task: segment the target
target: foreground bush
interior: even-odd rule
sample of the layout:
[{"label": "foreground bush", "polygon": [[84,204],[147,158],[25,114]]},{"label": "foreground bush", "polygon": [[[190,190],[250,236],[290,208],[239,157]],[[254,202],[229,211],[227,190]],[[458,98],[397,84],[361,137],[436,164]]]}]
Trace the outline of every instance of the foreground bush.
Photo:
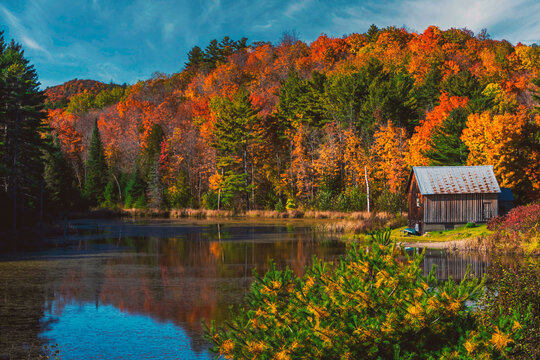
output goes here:
[{"label": "foreground bush", "polygon": [[487,229],[495,232],[488,239],[491,249],[506,252],[514,251],[535,254],[540,254],[540,204],[529,204],[531,205],[521,206],[512,209],[507,215],[494,218],[487,224]]},{"label": "foreground bush", "polygon": [[277,271],[274,266],[263,278],[257,277],[247,297],[245,308],[239,310],[230,322],[219,328],[213,324],[206,334],[213,343],[215,352],[229,359],[395,359],[473,358],[505,358],[522,336],[523,327],[516,321],[518,314],[505,315],[493,320],[481,319],[469,306],[482,292],[484,284],[473,278],[467,278],[458,284],[451,281],[438,285],[432,274],[424,278],[420,265],[423,255],[416,255],[411,259],[385,235],[378,234],[368,248],[355,244],[342,259],[334,265],[315,260],[302,278],[296,277],[291,270]]},{"label": "foreground bush", "polygon": [[512,358],[521,359],[540,359],[540,266],[538,258],[527,257],[518,261],[514,261],[510,264],[502,259],[495,260],[488,273],[489,277],[486,294],[481,300],[481,306],[483,310],[480,314],[483,321],[489,323],[496,320],[501,316],[513,316],[515,311],[518,317],[517,321],[523,328],[520,341],[516,345],[510,354]]}]

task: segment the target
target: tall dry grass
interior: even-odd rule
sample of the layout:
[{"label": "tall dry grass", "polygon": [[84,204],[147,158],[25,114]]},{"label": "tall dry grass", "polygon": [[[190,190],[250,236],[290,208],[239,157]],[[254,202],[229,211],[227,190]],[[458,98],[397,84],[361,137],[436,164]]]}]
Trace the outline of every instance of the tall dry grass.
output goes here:
[{"label": "tall dry grass", "polygon": [[328,223],[324,223],[315,225],[315,230],[323,232],[341,234],[360,234],[382,229],[387,228],[394,228],[406,225],[406,218],[399,215],[394,215],[384,212],[379,213],[354,213],[356,216],[343,221]]}]

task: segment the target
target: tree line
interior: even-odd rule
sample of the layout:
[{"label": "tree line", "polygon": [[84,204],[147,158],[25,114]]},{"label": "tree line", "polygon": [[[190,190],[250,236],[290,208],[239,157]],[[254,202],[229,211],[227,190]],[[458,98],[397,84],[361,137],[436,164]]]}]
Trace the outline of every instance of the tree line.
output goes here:
[{"label": "tree line", "polygon": [[[310,45],[286,35],[278,44],[262,42],[248,44],[247,39],[213,41],[204,49],[193,47],[182,70],[172,75],[155,73],[151,79],[131,85],[104,84],[79,79],[46,90],[46,121],[34,130],[43,135],[35,143],[48,143],[51,150],[42,156],[43,187],[38,176],[25,208],[37,209],[40,187],[44,189],[46,203],[60,211],[85,206],[153,208],[264,209],[283,210],[295,208],[348,211],[363,211],[367,202],[366,178],[370,186],[370,200],[377,210],[396,212],[404,208],[404,189],[411,166],[430,165],[493,165],[501,186],[510,188],[522,204],[540,198],[540,121],[538,116],[540,48],[490,39],[485,32],[476,36],[466,29],[441,30],[433,26],[418,34],[394,27],[380,29],[373,26],[365,33],[332,38],[323,34]],[[14,179],[22,182],[18,171],[6,165],[2,171],[6,201],[12,201]],[[10,102],[10,124],[17,124],[17,102]],[[4,164],[13,163],[14,150],[3,150]],[[13,139],[17,126],[12,126],[4,137]]]}]

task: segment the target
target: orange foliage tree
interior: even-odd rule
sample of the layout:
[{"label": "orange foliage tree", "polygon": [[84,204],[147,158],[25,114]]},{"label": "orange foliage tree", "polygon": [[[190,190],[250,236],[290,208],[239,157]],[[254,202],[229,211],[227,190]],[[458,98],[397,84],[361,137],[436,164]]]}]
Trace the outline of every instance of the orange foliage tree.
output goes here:
[{"label": "orange foliage tree", "polygon": [[441,125],[454,109],[466,106],[468,102],[467,98],[455,96],[450,96],[446,93],[443,92],[439,99],[439,104],[431,111],[426,114],[426,118],[420,122],[420,125],[415,128],[415,132],[410,139],[408,143],[407,164],[410,166],[422,166],[429,165],[429,158],[423,154],[430,149],[430,140],[434,129]]}]

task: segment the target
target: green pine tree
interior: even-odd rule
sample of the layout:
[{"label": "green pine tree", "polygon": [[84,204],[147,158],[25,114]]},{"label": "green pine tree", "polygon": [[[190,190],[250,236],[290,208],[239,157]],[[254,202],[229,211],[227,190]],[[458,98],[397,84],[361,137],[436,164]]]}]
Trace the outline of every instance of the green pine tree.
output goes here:
[{"label": "green pine tree", "polygon": [[197,68],[203,64],[205,59],[205,55],[204,53],[199,46],[195,46],[189,51],[188,56],[188,60],[185,64],[185,68],[193,67]]},{"label": "green pine tree", "polygon": [[214,140],[211,145],[217,150],[217,161],[219,173],[224,174],[223,199],[239,197],[244,199],[244,208],[249,210],[249,193],[253,179],[249,180],[249,171],[252,159],[250,152],[252,145],[259,140],[255,128],[258,118],[258,111],[254,109],[247,91],[241,90],[234,95],[232,100],[225,98],[213,98],[209,105],[217,120],[214,126]]},{"label": "green pine tree", "polygon": [[146,184],[143,178],[140,170],[139,161],[136,159],[133,171],[130,176],[125,187],[125,200],[124,207],[129,208],[139,206],[142,204],[146,205]]},{"label": "green pine tree", "polygon": [[107,169],[107,165],[105,161],[104,151],[98,127],[97,120],[95,120],[89,150],[88,158],[86,162],[86,177],[83,192],[83,194],[90,204],[94,206],[102,203],[104,199],[105,189],[107,182],[108,173]]},{"label": "green pine tree", "polygon": [[44,161],[44,176],[46,196],[48,205],[45,209],[57,212],[73,209],[80,203],[80,194],[76,184],[76,180],[72,170],[61,149],[56,139],[49,135],[47,139],[50,144],[49,148],[44,153],[43,159]]},{"label": "green pine tree", "polygon": [[1,221],[10,222],[14,230],[18,227],[22,219],[29,220],[36,219],[42,198],[41,191],[43,184],[43,162],[42,157],[44,146],[40,133],[44,131],[43,122],[45,115],[43,111],[44,103],[43,93],[39,89],[39,84],[37,74],[34,68],[24,56],[24,52],[21,46],[13,41],[8,44],[4,43],[3,32],[0,32],[0,129],[0,188],[1,198],[6,201],[2,203],[0,214]]},{"label": "green pine tree", "polygon": [[464,128],[465,128],[468,114],[466,110],[462,108],[457,108],[451,112],[447,119],[443,121],[442,125],[436,128],[430,139],[431,149],[424,153],[430,160],[430,165],[445,166],[454,166],[465,165],[468,155],[468,151],[466,145],[461,141],[460,137]]},{"label": "green pine tree", "polygon": [[286,81],[282,84],[279,94],[279,102],[277,108],[281,120],[282,134],[287,128],[298,127],[300,123],[307,124],[318,128],[323,126],[328,120],[325,115],[324,100],[324,89],[326,81],[326,75],[317,72],[313,72],[311,80],[303,80],[297,72],[291,71]]},{"label": "green pine tree", "polygon": [[531,79],[531,83],[532,83],[536,86],[536,90],[532,90],[531,93],[533,99],[536,103],[535,111],[538,113],[540,113],[540,74],[537,78],[533,79]]}]

